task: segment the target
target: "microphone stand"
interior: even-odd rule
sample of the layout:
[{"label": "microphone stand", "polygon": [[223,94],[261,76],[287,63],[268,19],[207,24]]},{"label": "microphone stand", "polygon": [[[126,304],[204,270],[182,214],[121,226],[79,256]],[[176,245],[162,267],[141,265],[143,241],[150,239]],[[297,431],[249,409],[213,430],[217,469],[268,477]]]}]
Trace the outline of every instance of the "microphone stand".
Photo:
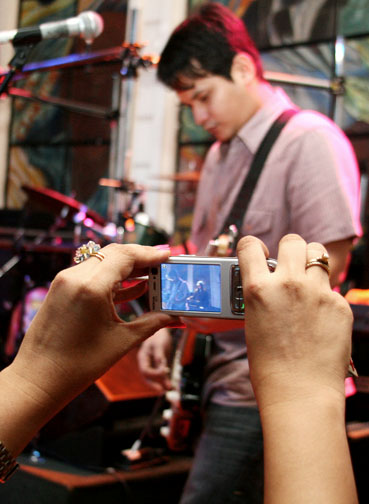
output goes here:
[{"label": "microphone stand", "polygon": [[34,47],[34,44],[20,45],[13,45],[15,49],[15,54],[9,63],[10,70],[5,76],[4,80],[0,83],[0,96],[7,91],[9,84],[16,73],[22,69],[26,62],[31,52]]},{"label": "microphone stand", "polygon": [[[133,114],[133,105],[132,101],[134,93],[134,86],[138,76],[138,70],[141,66],[146,69],[155,64],[154,58],[141,57],[139,53],[142,45],[135,43],[129,43],[125,45],[125,53],[119,75],[116,75],[113,81],[112,100],[111,109],[120,111],[117,118],[111,122],[111,144],[109,156],[109,168],[108,173],[110,179],[124,179],[129,169],[132,128]],[[110,191],[108,205],[108,217],[111,222],[119,223],[119,217],[122,209],[120,199],[117,192]]]},{"label": "microphone stand", "polygon": [[88,104],[74,100],[64,99],[56,97],[39,95],[37,96],[31,93],[27,90],[13,87],[7,89],[7,95],[16,98],[20,98],[27,101],[34,101],[45,104],[59,107],[65,110],[76,113],[107,120],[112,120],[118,115],[118,111],[95,105]]},{"label": "microphone stand", "polygon": [[[25,64],[35,44],[31,44],[15,46],[13,43],[15,49],[15,53],[8,65],[10,69],[8,73],[5,76],[0,85],[0,97],[7,91],[9,84],[17,71],[21,70]],[[11,269],[18,264],[21,259],[21,255],[17,252],[13,257],[4,264],[0,269],[0,278]],[[20,238],[24,237],[24,232],[21,232]]]}]

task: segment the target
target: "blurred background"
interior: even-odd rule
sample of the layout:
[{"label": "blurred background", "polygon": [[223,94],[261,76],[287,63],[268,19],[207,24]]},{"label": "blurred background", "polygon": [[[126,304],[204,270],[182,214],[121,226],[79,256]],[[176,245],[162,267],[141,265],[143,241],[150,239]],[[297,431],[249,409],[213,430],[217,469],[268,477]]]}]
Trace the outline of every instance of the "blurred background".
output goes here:
[{"label": "blurred background", "polygon": [[[59,270],[70,265],[76,246],[88,238],[105,243],[178,244],[184,242],[189,234],[197,185],[204,157],[213,139],[194,123],[190,111],[179,106],[174,94],[156,81],[156,62],[171,31],[201,0],[0,0],[0,32],[62,20],[92,11],[100,15],[105,27],[99,36],[88,39],[77,37],[44,40],[29,48],[14,48],[10,42],[0,44],[2,96],[0,102],[0,362],[2,368],[13,359],[29,322],[47,293],[50,281]],[[138,374],[134,351],[62,412],[42,430],[23,455],[22,470],[0,492],[0,502],[50,503],[52,498],[57,502],[176,502],[191,462],[191,451],[170,455],[160,434],[162,403]],[[357,156],[361,172],[363,237],[356,245],[343,294],[352,288],[369,289],[368,234],[369,102],[369,0],[230,0],[222,2],[242,18],[261,52],[267,79],[284,89],[300,107],[318,110],[333,119],[348,135]],[[369,410],[368,322],[367,295],[363,307],[355,307],[354,356],[361,377],[348,392],[348,424],[360,423],[360,436],[348,433],[362,502],[367,502]],[[142,464],[128,464],[121,451],[143,438],[151,452]],[[146,299],[124,304],[120,308],[121,317],[128,320],[147,309]],[[11,80],[5,83],[10,67],[16,69]]]}]

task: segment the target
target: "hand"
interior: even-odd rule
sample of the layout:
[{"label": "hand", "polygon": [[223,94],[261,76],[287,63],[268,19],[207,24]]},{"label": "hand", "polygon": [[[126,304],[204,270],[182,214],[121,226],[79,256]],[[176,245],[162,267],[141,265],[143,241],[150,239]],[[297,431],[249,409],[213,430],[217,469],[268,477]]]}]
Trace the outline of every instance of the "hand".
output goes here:
[{"label": "hand", "polygon": [[323,392],[344,394],[344,382],[350,357],[350,347],[352,324],[352,314],[348,304],[341,295],[330,289],[328,273],[318,266],[305,269],[306,262],[313,258],[320,257],[325,250],[323,246],[317,243],[306,244],[304,240],[296,235],[288,235],[280,241],[277,267],[274,273],[269,272],[265,259],[269,255],[266,247],[255,237],[246,237],[239,242],[238,254],[242,277],[246,310],[245,327],[252,384],[260,407],[279,401],[288,401],[298,396]]},{"label": "hand", "polygon": [[49,404],[51,397],[58,409],[88,386],[106,371],[134,346],[161,328],[174,321],[173,317],[160,313],[148,313],[129,323],[122,321],[118,316],[113,303],[141,295],[147,287],[143,283],[127,289],[120,289],[121,282],[129,277],[139,276],[146,273],[149,266],[156,265],[168,259],[169,251],[135,245],[123,245],[111,244],[101,250],[106,257],[101,261],[94,257],[59,273],[52,283],[47,296],[25,336],[16,358],[7,371],[6,376],[11,379],[39,402]]},{"label": "hand", "polygon": [[169,375],[169,359],[172,348],[172,338],[170,332],[166,329],[162,329],[145,341],[142,344],[137,356],[139,368],[147,381],[152,387],[160,393],[162,393],[172,388],[172,384]]}]

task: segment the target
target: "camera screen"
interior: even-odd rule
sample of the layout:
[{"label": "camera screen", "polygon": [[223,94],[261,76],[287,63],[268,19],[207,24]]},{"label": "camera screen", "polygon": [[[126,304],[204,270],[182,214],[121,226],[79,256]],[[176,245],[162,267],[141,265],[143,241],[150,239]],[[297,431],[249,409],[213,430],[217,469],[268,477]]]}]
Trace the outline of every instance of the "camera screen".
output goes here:
[{"label": "camera screen", "polygon": [[221,268],[219,264],[170,264],[166,263],[161,265],[161,308],[165,310],[197,312],[221,312]]}]

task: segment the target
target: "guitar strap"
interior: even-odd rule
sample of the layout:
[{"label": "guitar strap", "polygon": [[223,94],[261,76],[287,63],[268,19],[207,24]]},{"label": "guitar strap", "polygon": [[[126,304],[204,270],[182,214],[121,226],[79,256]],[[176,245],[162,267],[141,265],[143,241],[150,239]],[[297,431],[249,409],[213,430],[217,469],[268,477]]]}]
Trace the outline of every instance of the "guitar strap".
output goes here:
[{"label": "guitar strap", "polygon": [[233,253],[235,250],[244,218],[258,180],[268,155],[271,149],[288,120],[296,114],[299,110],[291,109],[287,109],[279,115],[277,119],[273,123],[263,139],[255,155],[248,173],[236,198],[232,208],[223,226],[223,232],[226,234],[231,226],[235,226],[237,234],[233,246]]}]

